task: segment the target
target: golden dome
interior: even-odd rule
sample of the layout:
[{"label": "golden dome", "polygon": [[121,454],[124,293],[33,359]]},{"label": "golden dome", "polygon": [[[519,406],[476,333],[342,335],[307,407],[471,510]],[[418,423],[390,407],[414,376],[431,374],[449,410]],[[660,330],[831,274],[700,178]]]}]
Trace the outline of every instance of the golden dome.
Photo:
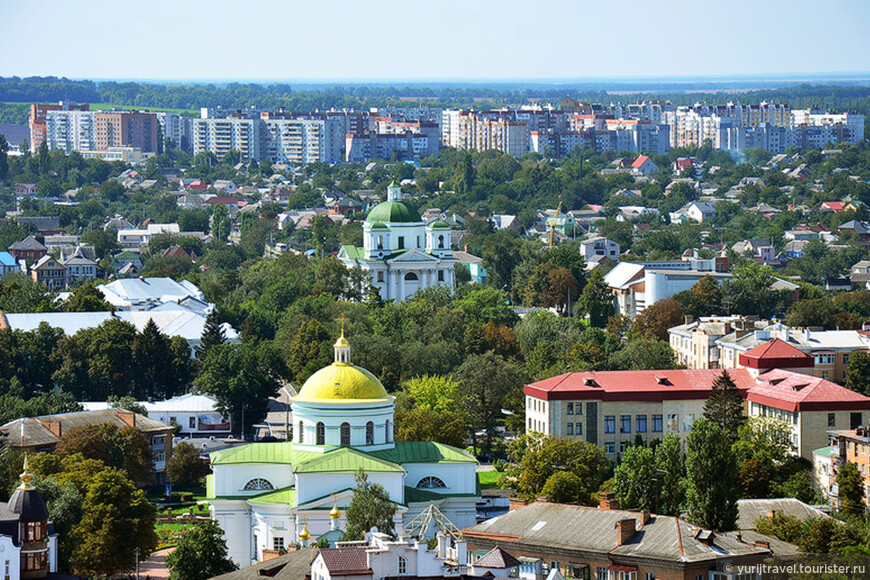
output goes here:
[{"label": "golden dome", "polygon": [[370,372],[360,367],[347,363],[334,363],[315,372],[305,383],[293,401],[308,402],[328,401],[335,402],[351,402],[385,400],[389,400],[389,396],[380,381]]},{"label": "golden dome", "polygon": [[330,518],[335,519],[340,518],[341,514],[340,510],[338,509],[337,504],[334,504],[334,505],[330,512],[329,511]]},{"label": "golden dome", "polygon": [[343,347],[349,347],[350,345],[346,338],[345,338],[343,332],[342,334],[339,338],[334,345],[334,347],[342,348]]},{"label": "golden dome", "polygon": [[299,538],[301,541],[305,541],[309,540],[311,536],[307,528],[307,522],[303,527],[302,531],[299,534]]}]

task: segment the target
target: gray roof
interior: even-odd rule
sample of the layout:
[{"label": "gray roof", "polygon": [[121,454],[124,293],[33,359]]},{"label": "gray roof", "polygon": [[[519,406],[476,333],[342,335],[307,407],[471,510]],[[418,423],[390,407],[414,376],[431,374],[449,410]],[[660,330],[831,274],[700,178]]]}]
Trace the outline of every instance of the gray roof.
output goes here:
[{"label": "gray roof", "polygon": [[47,247],[36,239],[34,236],[27,236],[26,238],[9,246],[9,250],[30,251],[47,251]]},{"label": "gray roof", "polygon": [[744,499],[738,500],[738,513],[737,530],[756,530],[755,522],[760,518],[764,518],[768,516],[770,510],[774,510],[777,514],[794,516],[803,521],[812,518],[826,518],[831,517],[819,510],[794,498],[780,498],[776,499]]},{"label": "gray roof", "polygon": [[320,551],[314,547],[307,547],[266,561],[242,568],[236,571],[217,576],[210,580],[261,580],[265,577],[275,580],[297,580],[305,577],[310,574],[311,563]]},{"label": "gray roof", "polygon": [[[84,411],[17,419],[0,427],[0,440],[6,439],[11,446],[33,447],[50,446],[56,444],[60,439],[50,431],[46,424],[50,421],[59,421],[61,426],[61,436],[72,428],[82,426],[94,424],[113,424],[121,428],[129,425],[121,418],[121,414],[130,412],[115,408],[97,411]],[[172,431],[172,427],[138,414],[132,413],[135,417],[135,427],[143,433],[153,432]],[[24,425],[23,445],[20,445],[21,441],[22,421]]]},{"label": "gray roof", "polygon": [[59,217],[55,216],[35,216],[31,217],[18,217],[18,224],[31,224],[35,226],[38,231],[55,230],[60,230]]},{"label": "gray roof", "polygon": [[[536,502],[528,506],[491,519],[463,531],[470,541],[490,535],[517,537],[511,544],[524,551],[557,551],[571,553],[595,553],[611,556],[638,557],[676,563],[702,562],[741,556],[759,556],[767,554],[767,550],[746,544],[732,537],[704,530],[676,517],[656,515],[643,526],[640,513],[622,510],[605,510],[571,505]],[[620,546],[618,540],[617,522],[624,519],[635,519],[638,531],[629,540]],[[704,537],[711,538],[705,542]]]}]

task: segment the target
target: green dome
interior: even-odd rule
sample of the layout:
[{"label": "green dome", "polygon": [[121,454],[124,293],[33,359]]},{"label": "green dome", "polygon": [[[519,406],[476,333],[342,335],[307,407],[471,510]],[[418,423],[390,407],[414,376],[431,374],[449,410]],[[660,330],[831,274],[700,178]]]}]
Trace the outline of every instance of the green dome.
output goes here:
[{"label": "green dome", "polygon": [[418,213],[403,203],[401,202],[387,201],[379,204],[373,208],[367,216],[366,221],[370,223],[376,222],[393,223],[417,223],[422,221]]},{"label": "green dome", "polygon": [[432,229],[450,229],[450,227],[446,222],[439,220],[430,224],[429,227]]}]

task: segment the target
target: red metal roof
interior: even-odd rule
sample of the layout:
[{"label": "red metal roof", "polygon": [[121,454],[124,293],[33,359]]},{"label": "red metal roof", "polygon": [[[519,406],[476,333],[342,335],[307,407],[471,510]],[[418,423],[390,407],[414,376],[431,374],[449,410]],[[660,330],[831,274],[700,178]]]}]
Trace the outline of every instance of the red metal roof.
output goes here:
[{"label": "red metal roof", "polygon": [[640,155],[637,159],[636,158],[632,165],[633,168],[640,168],[648,159],[649,161],[649,156],[644,155]]},{"label": "red metal roof", "polygon": [[845,205],[844,202],[838,201],[828,201],[821,203],[821,207],[827,208],[835,211],[839,211],[843,209]]},{"label": "red metal roof", "polygon": [[[713,382],[723,371],[717,369],[699,370],[678,369],[678,370],[574,372],[561,375],[533,383],[525,386],[525,394],[546,400],[597,399],[607,401],[632,401],[645,400],[650,401],[700,399],[709,398]],[[747,390],[755,386],[755,381],[747,369],[728,369],[729,374],[739,389]]]},{"label": "red metal roof", "polygon": [[776,338],[739,355],[739,361],[740,365],[758,369],[783,368],[801,368],[814,366],[814,358],[779,338]]},{"label": "red metal roof", "polygon": [[773,369],[758,376],[759,384],[750,389],[747,396],[748,401],[757,403],[789,411],[810,411],[857,410],[870,409],[870,398],[827,380],[816,377],[779,369]]}]

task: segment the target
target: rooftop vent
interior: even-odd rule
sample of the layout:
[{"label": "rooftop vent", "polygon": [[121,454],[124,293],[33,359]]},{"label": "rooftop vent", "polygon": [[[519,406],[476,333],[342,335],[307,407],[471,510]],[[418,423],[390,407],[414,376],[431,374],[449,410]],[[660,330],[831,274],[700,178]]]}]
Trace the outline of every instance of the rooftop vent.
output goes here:
[{"label": "rooftop vent", "polygon": [[808,386],[808,383],[803,383],[805,384],[798,384],[793,386],[792,389],[794,391],[799,391]]},{"label": "rooftop vent", "polygon": [[598,385],[595,380],[594,378],[588,377],[584,379],[584,385],[588,386],[597,387]]},{"label": "rooftop vent", "polygon": [[666,377],[662,376],[656,376],[656,380],[658,384],[665,385],[672,385],[671,381]]}]

